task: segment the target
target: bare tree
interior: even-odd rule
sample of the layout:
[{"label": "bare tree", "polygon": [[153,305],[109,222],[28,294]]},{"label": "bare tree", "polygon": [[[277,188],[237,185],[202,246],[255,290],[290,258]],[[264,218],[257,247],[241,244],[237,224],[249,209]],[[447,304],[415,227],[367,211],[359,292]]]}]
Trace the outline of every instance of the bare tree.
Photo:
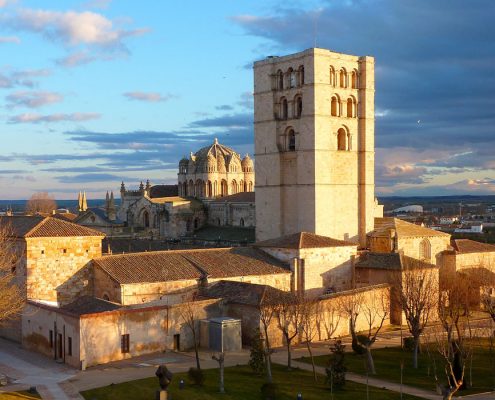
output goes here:
[{"label": "bare tree", "polygon": [[420,264],[414,260],[407,260],[404,264],[404,269],[395,275],[392,291],[399,304],[407,322],[408,328],[414,340],[413,363],[413,368],[418,368],[418,355],[420,342],[420,338],[430,318],[436,309],[439,291],[438,272],[436,268],[429,267],[425,264]]},{"label": "bare tree", "polygon": [[294,338],[296,338],[300,331],[300,318],[301,320],[300,306],[301,302],[299,296],[292,293],[288,293],[283,295],[279,296],[275,313],[278,327],[281,331],[284,338],[287,351],[288,359],[287,364],[288,370],[291,370],[291,345]]},{"label": "bare tree", "polygon": [[5,322],[16,317],[22,312],[25,302],[24,292],[20,282],[16,282],[16,270],[18,259],[18,252],[11,234],[11,228],[0,220],[0,323]]},{"label": "bare tree", "polygon": [[220,352],[218,356],[214,355],[212,355],[212,359],[218,362],[220,371],[219,388],[219,392],[223,394],[224,392],[225,394],[224,385],[224,368],[225,354],[222,350],[222,352]]},{"label": "bare tree", "polygon": [[[326,339],[331,339],[337,330],[339,326],[340,320],[340,314],[336,305],[334,301],[330,300],[326,301],[319,302],[319,310],[321,317],[318,322],[318,327],[323,326],[325,330],[326,335]],[[322,340],[320,331],[319,333],[319,339]]]},{"label": "bare tree", "polygon": [[441,385],[435,373],[435,379],[442,392],[443,400],[449,400],[453,398],[454,394],[462,388],[464,384],[466,365],[466,360],[472,355],[472,331],[470,327],[469,292],[469,285],[461,276],[457,275],[448,280],[445,284],[439,297],[438,310],[438,316],[440,323],[439,328],[432,328],[432,332],[434,339],[434,343],[444,365],[444,370],[447,381],[447,385]]},{"label": "bare tree", "polygon": [[366,322],[367,328],[365,332],[361,335],[358,335],[358,339],[361,345],[363,345],[366,350],[368,371],[372,374],[376,374],[373,357],[372,358],[371,349],[376,340],[378,335],[390,313],[390,305],[389,296],[378,293],[374,291],[370,295],[370,296],[361,306],[362,314]]},{"label": "bare tree", "polygon": [[185,326],[189,329],[192,334],[197,368],[199,370],[201,369],[199,355],[199,338],[198,319],[197,310],[192,301],[181,304],[178,308],[178,312]]},{"label": "bare tree", "polygon": [[27,202],[26,207],[26,214],[33,215],[40,213],[52,213],[52,211],[56,210],[57,206],[55,199],[46,192],[39,192],[33,194]]},{"label": "bare tree", "polygon": [[309,353],[312,365],[313,374],[315,382],[317,382],[317,377],[313,353],[311,348],[311,344],[317,334],[317,328],[318,322],[321,316],[321,309],[320,304],[317,300],[309,299],[302,299],[300,306],[300,320],[301,322],[300,327],[303,339],[305,343]]},{"label": "bare tree", "polygon": [[353,291],[340,295],[337,299],[337,307],[341,316],[348,318],[349,322],[349,328],[352,340],[352,348],[355,352],[359,354],[363,354],[364,350],[360,344],[357,335],[356,326],[356,322],[358,317],[361,312],[363,301],[364,303],[363,293],[360,291]]},{"label": "bare tree", "polygon": [[273,381],[271,367],[271,355],[273,352],[271,348],[270,340],[269,335],[269,328],[272,321],[275,315],[277,307],[278,297],[273,292],[268,289],[264,294],[260,302],[259,310],[260,314],[260,320],[262,327],[262,334],[264,343],[263,348],[264,355],[266,368],[267,380],[270,384]]}]

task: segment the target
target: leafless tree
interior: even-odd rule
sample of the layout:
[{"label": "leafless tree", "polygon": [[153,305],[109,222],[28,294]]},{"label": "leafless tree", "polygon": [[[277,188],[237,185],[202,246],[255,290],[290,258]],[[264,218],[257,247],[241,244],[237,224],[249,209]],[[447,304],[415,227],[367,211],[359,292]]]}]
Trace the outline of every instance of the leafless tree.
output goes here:
[{"label": "leafless tree", "polygon": [[292,293],[286,293],[286,294],[279,296],[275,313],[278,328],[280,329],[284,338],[287,351],[288,359],[287,364],[288,370],[291,370],[291,347],[293,339],[297,337],[300,331],[301,315],[300,311],[301,307],[300,306],[301,302],[299,296]]},{"label": "leafless tree", "polygon": [[352,347],[354,351],[360,353],[362,350],[359,344],[356,328],[356,322],[358,317],[361,312],[363,301],[364,303],[363,293],[359,291],[352,291],[349,293],[343,294],[337,298],[337,307],[341,316],[348,318],[349,322],[349,327],[352,340]]},{"label": "leafless tree", "polygon": [[0,221],[0,323],[5,322],[20,315],[25,303],[24,292],[22,288],[22,283],[16,281],[16,270],[18,259],[18,252],[11,234],[11,228]]},{"label": "leafless tree", "polygon": [[448,400],[452,399],[455,393],[459,391],[465,382],[466,361],[472,354],[472,331],[470,325],[470,314],[468,293],[469,289],[468,282],[458,275],[453,277],[443,284],[442,290],[439,297],[438,310],[438,316],[440,324],[437,328],[433,327],[429,335],[433,336],[435,346],[442,359],[445,374],[447,381],[447,385],[441,385],[438,378],[435,372],[435,379],[442,392],[443,399]]},{"label": "leafless tree", "polygon": [[317,377],[313,353],[312,351],[311,344],[317,334],[317,330],[318,322],[321,317],[321,311],[320,302],[316,300],[312,299],[302,299],[300,306],[300,320],[301,322],[300,327],[303,339],[305,343],[309,353],[312,365],[313,374],[315,382],[317,382]]},{"label": "leafless tree", "polygon": [[219,388],[219,392],[223,394],[224,392],[225,394],[224,385],[224,368],[225,354],[224,352],[220,352],[218,356],[214,355],[212,355],[212,359],[218,362],[220,371]]},{"label": "leafless tree", "polygon": [[192,301],[181,304],[178,308],[178,312],[184,324],[190,331],[192,335],[196,361],[196,366],[199,371],[201,369],[199,355],[199,330],[198,328],[199,318],[197,314],[197,310]]},{"label": "leafless tree", "polygon": [[358,336],[360,344],[364,346],[366,350],[368,371],[372,374],[376,374],[373,358],[371,352],[371,348],[376,341],[377,337],[390,313],[390,300],[388,295],[381,294],[373,291],[363,304],[361,306],[362,314],[366,322],[367,329],[363,334]]},{"label": "leafless tree", "polygon": [[46,192],[39,192],[33,194],[27,202],[26,207],[26,214],[33,215],[40,213],[52,213],[52,211],[56,210],[57,206],[55,199]]},{"label": "leafless tree", "polygon": [[271,323],[274,318],[277,309],[278,297],[271,291],[267,290],[264,294],[260,302],[259,310],[260,314],[260,320],[262,327],[262,334],[264,343],[263,346],[264,356],[266,368],[267,377],[267,381],[271,383],[273,381],[271,367],[271,356],[272,352],[269,335],[269,328]]},{"label": "leafless tree", "polygon": [[[318,322],[318,327],[322,326],[325,330],[326,335],[326,339],[331,339],[337,330],[339,326],[340,320],[340,314],[336,305],[335,301],[330,300],[326,301],[319,302],[319,311],[321,316]],[[320,336],[319,339],[322,340],[320,332]]]},{"label": "leafless tree", "polygon": [[407,260],[404,264],[404,269],[395,274],[393,281],[392,295],[396,297],[407,322],[408,328],[414,340],[413,363],[413,368],[418,368],[418,355],[420,342],[420,338],[431,316],[435,313],[439,294],[438,270],[415,260]]}]

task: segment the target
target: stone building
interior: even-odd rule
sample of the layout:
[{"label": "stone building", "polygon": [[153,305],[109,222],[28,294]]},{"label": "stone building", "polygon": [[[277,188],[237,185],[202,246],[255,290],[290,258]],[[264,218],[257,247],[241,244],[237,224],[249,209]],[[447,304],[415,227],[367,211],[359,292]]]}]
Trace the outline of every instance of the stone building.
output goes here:
[{"label": "stone building", "polygon": [[179,195],[183,197],[212,198],[231,195],[243,192],[254,192],[254,167],[252,159],[247,154],[242,160],[240,155],[230,148],[221,144],[215,139],[214,143],[206,147],[202,148],[195,153],[191,153],[189,159],[183,158],[179,163],[178,181],[179,189]]},{"label": "stone building", "polygon": [[366,247],[366,234],[373,230],[375,217],[382,216],[382,207],[377,205],[374,192],[374,58],[369,56],[359,57],[315,48],[298,53],[281,57],[271,57],[254,63],[254,109],[255,131],[257,240],[264,240],[302,231],[307,231],[341,240],[348,240]]},{"label": "stone building", "polygon": [[255,227],[256,223],[255,202],[255,192],[245,192],[205,201],[207,209],[207,224],[214,226],[226,226],[249,227]]}]

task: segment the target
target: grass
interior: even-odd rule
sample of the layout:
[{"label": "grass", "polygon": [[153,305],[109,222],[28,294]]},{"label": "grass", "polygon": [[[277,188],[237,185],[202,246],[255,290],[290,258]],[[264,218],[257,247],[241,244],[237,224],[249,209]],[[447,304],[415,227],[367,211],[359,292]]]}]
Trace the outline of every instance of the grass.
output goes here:
[{"label": "grass", "polygon": [[[194,386],[188,383],[187,374],[175,374],[169,390],[170,396],[175,400],[211,400],[216,399],[231,400],[235,399],[252,400],[261,400],[260,386],[264,383],[264,378],[256,375],[247,365],[225,368],[225,394],[218,393],[218,369],[205,370],[206,379],[204,387]],[[320,383],[314,382],[311,372],[297,369],[288,372],[284,366],[274,364],[273,369],[274,380],[282,391],[282,396],[276,400],[294,400],[300,391],[305,400],[316,400],[331,399],[330,388],[323,383],[324,377],[320,376]],[[86,400],[109,400],[113,399],[126,400],[153,399],[158,388],[157,379],[153,377],[104,387],[87,391],[81,393]],[[345,389],[334,392],[334,400],[353,400],[366,398],[366,386],[347,381]],[[392,400],[400,398],[400,394],[377,388],[370,388],[370,399]],[[181,379],[186,381],[186,388],[180,391],[178,386]],[[410,396],[403,396],[403,400],[413,400],[417,398]]]},{"label": "grass", "polygon": [[30,393],[26,391],[22,391],[20,392],[16,392],[0,393],[0,400],[29,400],[40,399],[42,398],[38,395],[30,394]]},{"label": "grass", "polygon": [[[418,369],[412,368],[412,353],[404,350],[399,347],[372,349],[373,357],[377,374],[373,377],[389,381],[400,383],[400,370],[401,360],[403,360],[403,384],[433,391],[435,387],[434,370],[433,363],[424,350],[419,356]],[[495,389],[495,353],[489,349],[488,341],[476,343],[474,347],[472,369],[473,387],[458,393],[463,395],[491,391]],[[365,357],[350,353],[346,353],[345,362],[348,370],[362,375],[366,375]],[[446,381],[442,363],[439,355],[435,354],[437,373],[439,380]],[[330,355],[315,356],[315,364],[322,366],[327,366]],[[469,362],[466,367],[465,380],[469,381]],[[304,357],[299,360],[310,364],[310,358]],[[434,352],[434,347],[429,350]]]}]

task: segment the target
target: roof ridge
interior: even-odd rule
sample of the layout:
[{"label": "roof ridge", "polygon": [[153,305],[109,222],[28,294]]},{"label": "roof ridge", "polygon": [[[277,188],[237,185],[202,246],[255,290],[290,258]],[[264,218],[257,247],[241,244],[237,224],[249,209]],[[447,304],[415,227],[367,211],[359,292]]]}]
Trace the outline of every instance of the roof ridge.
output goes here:
[{"label": "roof ridge", "polygon": [[[24,237],[29,237],[30,234],[34,232],[38,229],[40,225],[44,225],[48,219],[50,217],[46,216],[48,217],[42,217],[44,218],[40,221],[27,232],[24,235]],[[35,215],[34,217],[36,217]]]},{"label": "roof ridge", "polygon": [[228,250],[237,248],[239,247],[223,247],[219,248],[208,248],[186,249],[160,250],[149,251],[131,252],[116,254],[107,254],[97,258],[98,259],[108,258],[112,257],[133,256],[138,256],[154,254],[162,253],[173,254],[178,254],[186,252],[201,251],[206,251],[210,252],[211,251]]}]

